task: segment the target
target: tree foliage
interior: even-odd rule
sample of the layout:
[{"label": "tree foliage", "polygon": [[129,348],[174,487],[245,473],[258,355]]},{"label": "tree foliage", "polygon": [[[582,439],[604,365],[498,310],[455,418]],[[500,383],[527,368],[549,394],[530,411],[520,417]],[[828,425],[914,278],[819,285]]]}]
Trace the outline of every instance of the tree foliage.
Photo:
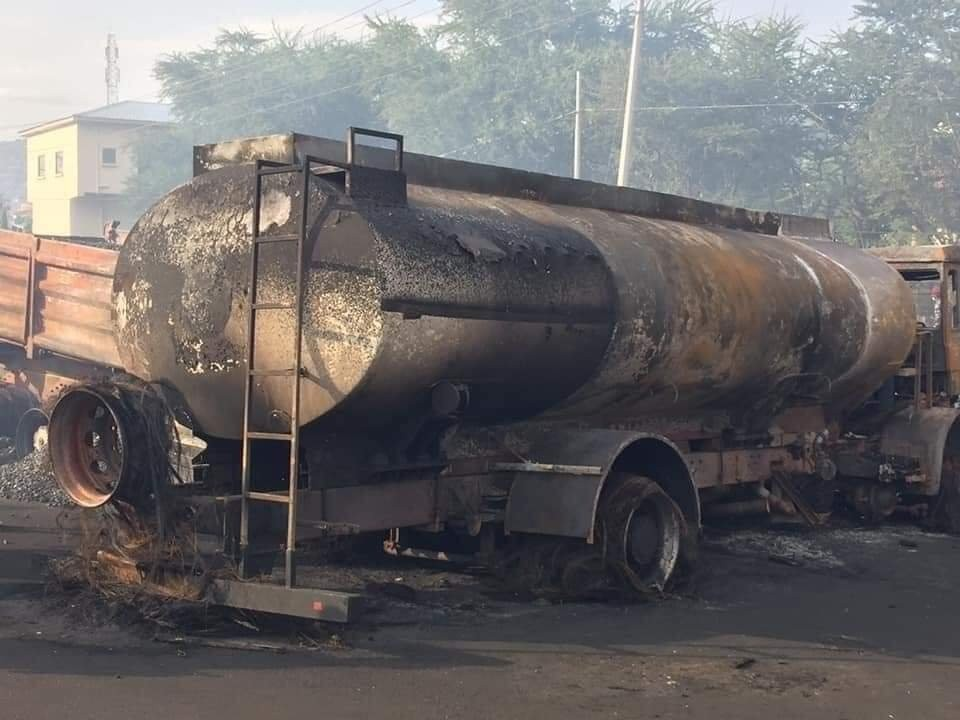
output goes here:
[{"label": "tree foliage", "polygon": [[[737,22],[723,19],[710,0],[649,1],[645,20],[632,182],[639,186],[738,205],[833,216],[843,237],[860,243],[949,237],[960,228],[960,0],[864,0],[850,29],[814,44],[797,21],[785,15]],[[182,124],[176,130],[156,133],[136,145],[142,169],[133,191],[143,204],[189,175],[189,147],[192,143],[291,130],[340,138],[348,125],[376,126],[404,133],[411,150],[567,175],[572,165],[574,71],[582,71],[586,89],[582,164],[588,179],[610,182],[615,176],[633,18],[629,5],[618,11],[606,0],[444,0],[439,23],[423,29],[400,18],[369,17],[362,41],[276,29],[268,38],[242,29],[222,32],[210,48],[166,56],[155,71]]]}]

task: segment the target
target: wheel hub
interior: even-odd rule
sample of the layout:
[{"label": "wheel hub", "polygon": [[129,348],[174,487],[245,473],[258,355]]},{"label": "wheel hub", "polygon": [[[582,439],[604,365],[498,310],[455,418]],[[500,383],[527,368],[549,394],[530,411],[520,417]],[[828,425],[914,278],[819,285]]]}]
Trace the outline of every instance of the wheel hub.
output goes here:
[{"label": "wheel hub", "polygon": [[51,414],[49,429],[49,447],[55,476],[63,491],[79,506],[91,508],[102,506],[115,496],[123,482],[127,464],[125,428],[109,397],[86,387],[69,392],[63,396]]}]

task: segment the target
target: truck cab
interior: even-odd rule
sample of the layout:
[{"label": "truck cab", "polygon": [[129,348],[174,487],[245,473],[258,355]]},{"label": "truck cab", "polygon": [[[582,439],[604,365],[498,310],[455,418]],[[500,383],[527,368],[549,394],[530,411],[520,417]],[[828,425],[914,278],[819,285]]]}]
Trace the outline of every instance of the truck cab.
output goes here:
[{"label": "truck cab", "polygon": [[[954,404],[960,397],[960,245],[928,245],[924,246],[894,246],[871,249],[872,253],[881,257],[897,270],[908,283],[913,293],[917,314],[918,332],[917,345],[898,375],[899,383],[908,384],[921,373],[930,373],[933,396],[930,400],[936,404]],[[922,383],[925,391],[928,383],[924,379]]]}]

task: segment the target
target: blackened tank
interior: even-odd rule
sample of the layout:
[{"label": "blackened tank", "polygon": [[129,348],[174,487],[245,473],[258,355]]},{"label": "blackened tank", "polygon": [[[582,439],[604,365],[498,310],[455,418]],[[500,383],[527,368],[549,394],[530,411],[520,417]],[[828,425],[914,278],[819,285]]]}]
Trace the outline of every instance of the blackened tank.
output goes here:
[{"label": "blackened tank", "polygon": [[[423,413],[438,382],[468,388],[470,416],[488,421],[534,417],[602,423],[721,410],[760,418],[797,399],[821,401],[837,414],[861,401],[900,365],[912,346],[915,322],[912,296],[899,275],[878,258],[834,242],[764,234],[593,208],[410,184],[406,205],[350,197],[342,184],[318,176],[312,183],[309,226],[314,248],[307,274],[303,343],[306,372],[301,413],[304,423],[375,432]],[[241,431],[254,179],[252,164],[242,164],[206,172],[165,196],[137,222],[121,251],[114,282],[115,327],[125,369],[143,378],[167,383],[181,392],[201,429],[212,436],[238,437]],[[290,175],[266,179],[261,224],[263,234],[296,232],[301,191]],[[276,369],[290,367],[294,320],[290,312],[279,310],[260,313],[257,366]],[[264,250],[263,302],[289,302],[293,289],[293,262],[289,247],[277,244]],[[263,377],[256,390],[258,413],[281,428],[289,411],[289,380]]]}]

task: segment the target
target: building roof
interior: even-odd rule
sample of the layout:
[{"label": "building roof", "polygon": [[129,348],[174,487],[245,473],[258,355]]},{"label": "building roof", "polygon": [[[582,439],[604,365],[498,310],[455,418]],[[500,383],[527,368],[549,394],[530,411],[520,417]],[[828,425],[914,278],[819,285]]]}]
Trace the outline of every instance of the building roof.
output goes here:
[{"label": "building roof", "polygon": [[26,128],[19,133],[23,138],[67,125],[86,121],[140,124],[170,124],[175,122],[171,105],[162,103],[137,101],[121,101],[121,102],[70,115]]}]

